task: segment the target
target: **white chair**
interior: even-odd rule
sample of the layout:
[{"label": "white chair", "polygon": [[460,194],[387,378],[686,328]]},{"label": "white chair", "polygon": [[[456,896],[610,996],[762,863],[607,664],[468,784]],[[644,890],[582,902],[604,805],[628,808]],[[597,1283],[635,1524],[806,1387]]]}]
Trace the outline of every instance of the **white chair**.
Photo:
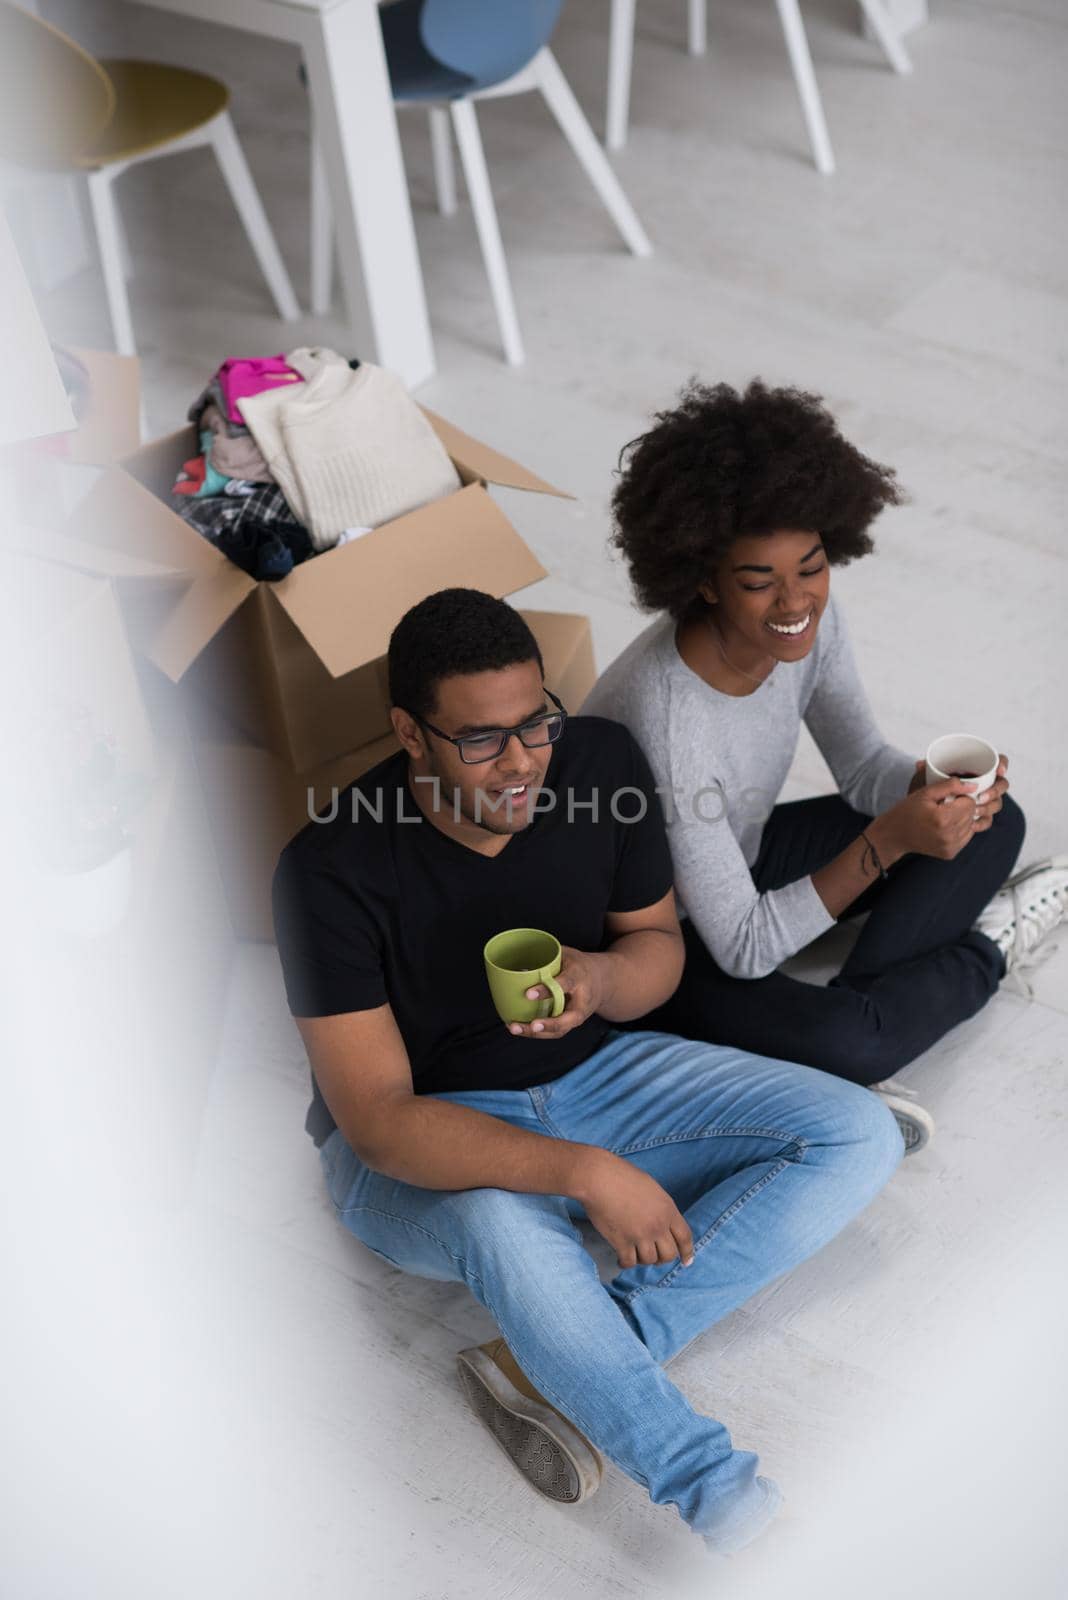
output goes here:
[{"label": "white chair", "polygon": [[[429,110],[433,161],[439,209],[445,216],[455,213],[457,200],[450,139],[450,123],[456,138],[507,362],[519,365],[524,359],[523,346],[473,101],[538,91],[543,97],[629,249],[640,258],[651,255],[652,246],[549,48],[544,43],[560,6],[549,0],[528,9],[508,0],[507,16],[496,10],[498,0],[483,6],[484,16],[475,18],[469,5],[463,20],[477,24],[461,37],[457,36],[457,10],[428,0],[405,0],[382,9],[382,27],[397,106],[419,106]],[[319,146],[313,130],[311,184],[311,304],[319,315],[329,310],[333,262],[333,232],[328,192]],[[523,63],[503,76],[502,62]]]},{"label": "white chair", "polygon": [[[798,0],[775,0],[803,113],[815,165],[822,174],[829,175],[835,171],[835,161],[801,15]],[[610,29],[606,132],[607,148],[621,150],[627,138],[636,0],[612,0]],[[911,73],[911,63],[882,0],[857,0],[872,31],[894,70],[901,75]],[[688,0],[688,53],[702,56],[707,50],[706,0]]]},{"label": "white chair", "polygon": [[126,60],[99,61],[57,29],[13,5],[0,2],[0,49],[7,63],[4,104],[0,111],[0,155],[21,166],[80,170],[86,174],[116,349],[122,355],[136,354],[126,281],[133,270],[114,195],[114,181],[131,166],[206,144],[212,148],[280,317],[289,322],[301,314],[293,289],[228,112],[229,90],[221,81],[202,73],[156,63]]}]

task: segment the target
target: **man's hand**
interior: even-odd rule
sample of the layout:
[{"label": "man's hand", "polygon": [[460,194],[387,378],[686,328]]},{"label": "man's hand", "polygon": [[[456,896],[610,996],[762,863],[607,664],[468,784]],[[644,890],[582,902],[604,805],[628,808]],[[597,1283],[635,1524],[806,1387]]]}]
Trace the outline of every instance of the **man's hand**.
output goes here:
[{"label": "man's hand", "polygon": [[672,1198],[655,1179],[624,1158],[602,1148],[591,1148],[572,1190],[581,1203],[591,1224],[615,1251],[621,1269],[642,1265],[668,1264],[679,1259],[685,1267],[692,1264],[694,1256],[692,1230]]},{"label": "man's hand", "polygon": [[[548,1017],[528,1023],[508,1023],[512,1035],[545,1039],[558,1039],[582,1023],[599,1009],[604,996],[608,959],[607,955],[582,952],[571,947],[562,946],[562,966],[555,979],[566,995],[565,1009],[557,1018]],[[526,999],[550,999],[547,986],[537,985],[525,991]]]}]

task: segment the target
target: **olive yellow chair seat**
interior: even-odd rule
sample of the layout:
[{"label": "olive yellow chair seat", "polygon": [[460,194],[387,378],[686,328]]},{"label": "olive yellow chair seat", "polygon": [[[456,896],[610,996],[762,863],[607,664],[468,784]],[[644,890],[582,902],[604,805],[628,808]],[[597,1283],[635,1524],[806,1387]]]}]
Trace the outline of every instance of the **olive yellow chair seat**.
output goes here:
[{"label": "olive yellow chair seat", "polygon": [[301,314],[290,281],[227,109],[230,95],[226,85],[206,74],[157,63],[126,60],[98,61],[64,33],[7,0],[0,0],[0,162],[38,170],[80,170],[86,175],[116,347],[121,354],[136,354],[126,283],[132,267],[115,200],[114,182],[129,166],[203,145],[211,146],[281,320],[291,321]]},{"label": "olive yellow chair seat", "polygon": [[112,119],[78,158],[78,166],[93,169],[117,161],[127,161],[162,149],[195,129],[202,128],[228,108],[229,90],[222,82],[205,74],[173,66],[142,61],[101,59],[99,63],[111,82],[115,97]]}]

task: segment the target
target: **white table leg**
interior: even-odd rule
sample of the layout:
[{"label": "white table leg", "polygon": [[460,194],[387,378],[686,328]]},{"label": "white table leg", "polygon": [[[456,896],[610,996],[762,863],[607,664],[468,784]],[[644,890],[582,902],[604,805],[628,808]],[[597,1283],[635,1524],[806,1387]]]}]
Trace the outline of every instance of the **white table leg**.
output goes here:
[{"label": "white table leg", "polygon": [[692,56],[699,57],[707,54],[707,0],[688,0],[688,53]]},{"label": "white table leg", "polygon": [[623,148],[627,137],[635,23],[635,0],[612,0],[610,19],[609,62],[606,120],[606,147],[617,152]]},{"label": "white table leg", "polygon": [[[356,343],[349,355],[371,354],[414,388],[434,373],[434,356],[406,180],[376,5],[369,0],[344,0],[310,18],[304,48],[314,119],[332,199],[340,275]],[[370,330],[362,332],[364,296],[370,316]]]}]

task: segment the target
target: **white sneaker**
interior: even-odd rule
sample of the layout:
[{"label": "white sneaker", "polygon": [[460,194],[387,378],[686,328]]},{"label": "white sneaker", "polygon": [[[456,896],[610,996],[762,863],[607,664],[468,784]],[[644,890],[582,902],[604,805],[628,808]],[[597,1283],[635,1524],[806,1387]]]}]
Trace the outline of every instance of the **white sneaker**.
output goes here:
[{"label": "white sneaker", "polygon": [[904,1141],[906,1157],[916,1154],[930,1142],[935,1130],[934,1118],[923,1107],[916,1103],[916,1092],[902,1085],[894,1084],[892,1080],[870,1085],[871,1090],[880,1096],[892,1111]]},{"label": "white sneaker", "polygon": [[998,948],[1006,959],[1006,975],[1016,975],[1023,992],[1030,998],[1033,992],[1021,973],[1051,956],[1058,946],[1049,944],[1037,958],[1034,953],[1039,944],[1068,914],[1068,855],[1044,859],[1021,870],[1008,879],[974,924],[975,930],[984,933]]}]

